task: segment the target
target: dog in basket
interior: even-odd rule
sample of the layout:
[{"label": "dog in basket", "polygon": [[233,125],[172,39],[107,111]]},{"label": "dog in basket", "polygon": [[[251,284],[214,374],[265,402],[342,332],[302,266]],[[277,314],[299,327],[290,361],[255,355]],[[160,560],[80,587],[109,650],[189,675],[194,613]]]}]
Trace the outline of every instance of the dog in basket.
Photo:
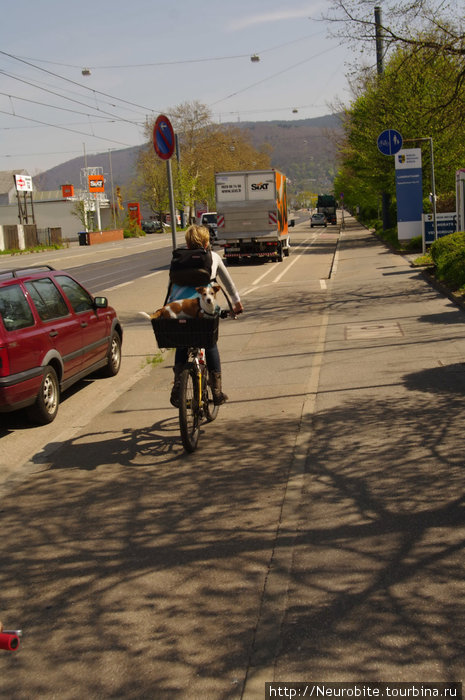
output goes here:
[{"label": "dog in basket", "polygon": [[179,319],[186,318],[201,318],[207,316],[211,317],[217,314],[218,308],[216,301],[216,295],[221,289],[219,285],[215,284],[207,287],[197,287],[196,290],[199,296],[191,299],[181,299],[168,303],[163,307],[150,314],[143,312],[138,312],[148,319],[165,318]]}]

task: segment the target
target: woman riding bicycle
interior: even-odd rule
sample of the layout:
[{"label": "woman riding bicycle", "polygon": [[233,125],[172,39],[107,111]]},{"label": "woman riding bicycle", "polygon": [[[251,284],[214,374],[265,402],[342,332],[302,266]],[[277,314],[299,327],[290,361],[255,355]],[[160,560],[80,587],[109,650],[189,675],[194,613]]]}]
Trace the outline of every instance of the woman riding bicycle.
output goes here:
[{"label": "woman riding bicycle", "polygon": [[[231,299],[233,311],[237,314],[242,313],[243,307],[237,289],[219,254],[211,250],[212,260],[211,281],[218,279],[224,286]],[[221,366],[219,353],[217,345],[205,350],[206,362],[209,373],[209,380],[212,390],[214,405],[220,405],[229,399],[222,391]],[[191,249],[210,249],[210,234],[206,227],[192,224],[186,231],[185,236],[187,247]],[[179,396],[180,376],[188,357],[187,348],[176,348],[174,368],[174,381],[169,402],[175,407],[179,407]],[[173,284],[170,293],[168,301],[172,301],[181,298],[190,298],[199,296],[195,289],[183,287]]]}]

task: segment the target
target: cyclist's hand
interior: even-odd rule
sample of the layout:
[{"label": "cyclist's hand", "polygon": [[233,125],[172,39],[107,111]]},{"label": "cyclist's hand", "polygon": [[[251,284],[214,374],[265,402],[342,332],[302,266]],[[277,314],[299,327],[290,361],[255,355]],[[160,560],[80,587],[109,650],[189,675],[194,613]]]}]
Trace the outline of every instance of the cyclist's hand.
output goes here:
[{"label": "cyclist's hand", "polygon": [[233,305],[233,307],[234,313],[237,315],[243,312],[243,306],[241,302],[239,301]]}]

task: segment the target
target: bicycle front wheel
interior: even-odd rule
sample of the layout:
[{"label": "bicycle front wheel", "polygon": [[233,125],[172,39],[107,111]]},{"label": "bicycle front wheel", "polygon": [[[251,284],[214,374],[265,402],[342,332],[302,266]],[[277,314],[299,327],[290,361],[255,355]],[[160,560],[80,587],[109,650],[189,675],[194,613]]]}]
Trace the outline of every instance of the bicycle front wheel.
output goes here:
[{"label": "bicycle front wheel", "polygon": [[196,449],[198,441],[200,429],[200,401],[197,374],[194,367],[188,367],[183,370],[180,378],[179,407],[179,418],[181,438],[184,449],[188,452],[192,452]]}]

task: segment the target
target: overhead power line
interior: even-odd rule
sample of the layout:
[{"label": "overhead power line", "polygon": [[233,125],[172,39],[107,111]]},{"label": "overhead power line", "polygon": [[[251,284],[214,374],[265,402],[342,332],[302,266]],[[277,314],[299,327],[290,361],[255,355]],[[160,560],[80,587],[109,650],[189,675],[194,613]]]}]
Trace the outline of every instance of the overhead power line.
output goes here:
[{"label": "overhead power line", "polygon": [[0,114],[4,114],[10,116],[14,116],[18,118],[27,120],[32,122],[51,127],[59,129],[91,138],[95,138],[128,147],[132,145],[117,140],[95,135],[96,134],[90,134],[66,127],[46,122],[33,118],[7,112],[3,110],[0,110]]},{"label": "overhead power line", "polygon": [[110,95],[109,94],[89,87],[71,79],[65,77],[34,64],[30,62],[15,56],[7,52],[0,50],[0,54],[27,65],[38,70],[53,76],[59,79],[89,91],[95,94],[99,94],[109,98],[141,109],[147,112],[155,111],[152,108],[146,107],[121,98]]}]

